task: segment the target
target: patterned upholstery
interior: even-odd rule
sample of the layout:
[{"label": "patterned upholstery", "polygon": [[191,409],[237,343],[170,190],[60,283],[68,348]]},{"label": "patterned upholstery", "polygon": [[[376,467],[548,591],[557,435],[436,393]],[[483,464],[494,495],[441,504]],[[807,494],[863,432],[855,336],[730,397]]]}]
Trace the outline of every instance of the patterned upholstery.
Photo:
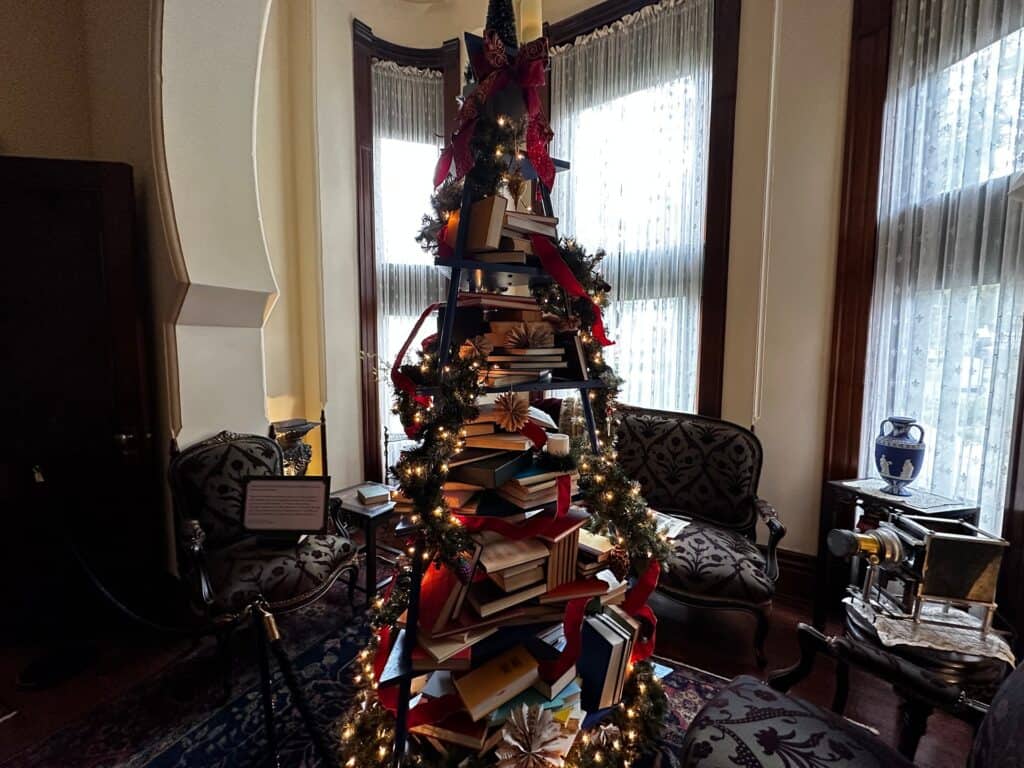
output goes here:
[{"label": "patterned upholstery", "polygon": [[[316,597],[331,586],[345,567],[352,567],[354,547],[346,535],[308,535],[300,544],[275,544],[246,533],[242,524],[242,504],[245,478],[251,476],[280,476],[283,472],[282,448],[270,437],[222,432],[214,437],[191,446],[174,458],[170,465],[170,478],[178,521],[198,520],[205,535],[205,568],[212,591],[212,608],[215,613],[236,613],[262,594],[274,610],[296,607]],[[185,557],[183,572],[193,575],[201,568],[195,558]],[[188,528],[183,526],[183,537],[188,538]]]},{"label": "patterned upholstery", "polygon": [[[730,607],[736,605],[766,613],[774,594],[774,581],[764,555],[755,545],[755,528],[758,512],[757,488],[762,464],[762,448],[756,437],[747,430],[731,423],[696,415],[622,407],[617,436],[618,459],[629,476],[640,483],[644,497],[654,509],[694,520],[673,540],[668,574],[662,580],[658,589],[679,600]],[[774,543],[768,551],[774,564]]]},{"label": "patterned upholstery", "polygon": [[1021,665],[1006,679],[993,699],[989,710],[976,735],[970,765],[974,768],[1021,768],[1024,764],[1024,665]]},{"label": "patterned upholstery", "polygon": [[673,551],[669,561],[669,572],[662,578],[659,587],[670,594],[685,601],[689,597],[757,604],[770,602],[774,593],[774,583],[766,576],[764,556],[754,543],[738,532],[693,521],[672,543]]},{"label": "patterned upholstery", "polygon": [[680,756],[681,766],[765,768],[823,768],[827,766],[867,768],[896,768],[913,765],[869,732],[826,710],[776,691],[747,675],[735,679],[702,709],[686,733]]},{"label": "patterned upholstery", "polygon": [[731,423],[695,415],[622,407],[617,439],[618,459],[628,476],[640,482],[644,497],[652,507],[666,513],[677,514],[752,534],[756,520],[755,499],[762,462],[762,446],[751,432]]},{"label": "patterned upholstery", "polygon": [[277,476],[283,474],[283,457],[281,447],[273,439],[256,435],[241,435],[224,431],[209,439],[191,446],[174,458],[170,466],[170,478],[177,512],[180,519],[199,521],[206,536],[206,546],[211,552],[232,543],[245,535],[242,523],[242,503],[244,479],[249,476]]},{"label": "patterned upholstery", "polygon": [[275,608],[287,608],[293,603],[302,603],[330,586],[337,577],[340,567],[348,562],[353,551],[352,541],[344,537],[329,535],[307,536],[300,544],[273,546],[251,537],[219,551],[210,559],[209,570],[215,598],[214,609],[220,612],[233,612],[241,610],[261,595]]}]

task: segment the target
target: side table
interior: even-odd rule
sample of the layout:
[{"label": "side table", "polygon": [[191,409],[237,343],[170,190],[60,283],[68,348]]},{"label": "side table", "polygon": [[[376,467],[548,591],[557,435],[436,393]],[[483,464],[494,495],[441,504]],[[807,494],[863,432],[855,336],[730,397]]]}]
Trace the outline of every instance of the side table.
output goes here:
[{"label": "side table", "polygon": [[[961,688],[968,696],[986,703],[990,702],[1010,668],[998,658],[919,647],[897,645],[888,648],[883,645],[870,618],[852,604],[846,602],[844,621],[846,634],[856,640],[885,650],[907,660],[923,670],[940,678],[946,682]],[[893,686],[901,700],[898,736],[898,750],[913,761],[917,746],[927,727],[928,719],[932,713],[932,706],[909,692]],[[848,670],[841,664],[837,670],[838,685],[836,694],[837,710],[841,715],[848,690]]]},{"label": "side table", "polygon": [[360,551],[365,551],[365,579],[364,586],[355,585],[357,589],[366,595],[367,606],[379,590],[390,584],[391,576],[377,581],[377,559],[388,560],[381,555],[382,551],[396,556],[403,554],[399,549],[377,543],[378,528],[391,520],[395,502],[387,502],[375,505],[362,505],[355,490],[365,482],[332,493],[331,498],[340,501],[344,517],[349,523],[357,526],[363,532],[364,542]]},{"label": "side table", "polygon": [[976,505],[924,491],[912,490],[912,496],[902,497],[880,492],[885,482],[877,478],[862,478],[852,480],[827,481],[824,485],[819,525],[816,589],[813,621],[816,628],[823,631],[829,606],[838,606],[855,571],[859,571],[860,563],[856,558],[852,564],[833,557],[828,550],[826,541],[829,531],[835,528],[854,529],[863,532],[877,527],[880,521],[887,521],[892,512],[959,520],[977,525],[981,509]]}]

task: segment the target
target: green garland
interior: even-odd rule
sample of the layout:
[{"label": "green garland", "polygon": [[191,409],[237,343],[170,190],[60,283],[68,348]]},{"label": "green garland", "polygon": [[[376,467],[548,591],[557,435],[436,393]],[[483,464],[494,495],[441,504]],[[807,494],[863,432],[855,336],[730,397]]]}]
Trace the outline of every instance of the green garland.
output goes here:
[{"label": "green garland", "polygon": [[437,393],[427,406],[416,400],[416,394],[397,389],[394,411],[398,414],[404,427],[415,431],[420,444],[404,452],[392,471],[398,480],[402,494],[412,501],[415,510],[410,522],[422,528],[426,550],[434,553],[438,562],[457,567],[463,564],[466,551],[473,547],[468,534],[445,504],[443,492],[451,458],[464,447],[463,425],[478,415],[476,404],[481,388],[478,379],[479,371],[486,359],[468,346],[451,358],[442,370],[438,370],[437,344],[435,342],[418,353],[419,364],[401,366],[400,371],[418,386],[436,386]]},{"label": "green garland", "polygon": [[387,599],[376,598],[369,613],[370,636],[367,644],[357,655],[353,681],[359,688],[352,706],[345,716],[338,734],[339,740],[338,746],[345,768],[360,766],[385,765],[390,761],[395,735],[395,721],[393,715],[379,702],[373,677],[373,661],[379,649],[378,632],[384,627],[392,627],[408,607],[412,584],[412,570],[404,560],[398,564],[393,585]]},{"label": "green garland", "polygon": [[592,335],[592,328],[597,316],[595,305],[603,311],[608,306],[611,287],[601,275],[600,265],[606,254],[600,249],[591,254],[573,238],[562,238],[557,245],[562,258],[590,298],[571,297],[556,282],[536,284],[532,290],[544,313],[558,317],[565,327],[572,327],[578,323],[591,377],[601,379],[605,389],[590,390],[589,394],[599,435],[610,435],[614,429],[613,416],[618,394],[622,381],[605,359],[603,347]]},{"label": "green garland", "polygon": [[589,453],[582,456],[579,465],[580,474],[579,485],[583,501],[592,515],[591,531],[606,535],[628,554],[631,571],[638,576],[644,572],[652,559],[666,564],[670,549],[665,537],[658,531],[654,515],[641,495],[639,484],[629,478],[617,461],[615,449],[604,449],[600,454]]},{"label": "green garland", "polygon": [[565,760],[567,768],[626,768],[642,756],[662,733],[668,708],[668,701],[661,682],[656,676],[651,662],[643,661],[635,664],[624,688],[622,701],[608,720],[592,732],[583,732],[577,739]]},{"label": "green garland", "polygon": [[472,202],[497,193],[509,172],[509,155],[518,152],[522,127],[520,123],[504,116],[496,117],[484,114],[478,120],[471,145],[477,159],[474,166],[464,181],[448,177],[431,196],[431,212],[422,217],[420,230],[415,239],[423,250],[437,257],[439,253],[439,242],[440,232],[452,214],[460,210],[465,183],[470,185],[470,197]]}]

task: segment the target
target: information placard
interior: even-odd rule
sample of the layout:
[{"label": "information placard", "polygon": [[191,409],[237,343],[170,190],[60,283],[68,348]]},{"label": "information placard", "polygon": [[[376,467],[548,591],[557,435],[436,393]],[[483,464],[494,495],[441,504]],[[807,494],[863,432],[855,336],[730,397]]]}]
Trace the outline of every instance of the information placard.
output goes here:
[{"label": "information placard", "polygon": [[243,507],[243,525],[247,531],[255,533],[322,533],[326,531],[326,520],[330,484],[328,477],[309,477],[275,476],[271,477],[250,477],[245,481]]}]

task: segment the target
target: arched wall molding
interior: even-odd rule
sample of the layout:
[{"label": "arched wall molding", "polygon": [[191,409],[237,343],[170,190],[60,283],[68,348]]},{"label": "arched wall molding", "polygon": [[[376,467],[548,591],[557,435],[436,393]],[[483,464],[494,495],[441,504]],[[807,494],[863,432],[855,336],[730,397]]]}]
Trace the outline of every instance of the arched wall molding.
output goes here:
[{"label": "arched wall molding", "polygon": [[161,374],[164,379],[159,390],[166,399],[165,405],[170,433],[177,435],[181,427],[180,399],[175,327],[188,287],[188,274],[178,235],[173,203],[167,171],[163,124],[162,93],[162,62],[163,0],[152,0],[149,18],[149,71],[150,79],[149,102],[152,163],[161,230],[166,244],[167,266],[171,277],[170,284],[153,290],[153,301],[157,304],[156,327],[164,363]]},{"label": "arched wall molding", "polygon": [[157,132],[162,132],[162,141],[154,139],[155,155],[162,181],[164,223],[172,249],[187,279],[175,326],[179,410],[178,441],[185,445],[222,429],[261,432],[267,428],[262,328],[277,296],[277,285],[266,248],[260,215],[255,156],[256,126],[255,122],[261,62],[271,0],[251,4],[209,3],[204,0],[177,0],[159,7],[159,51]]}]

